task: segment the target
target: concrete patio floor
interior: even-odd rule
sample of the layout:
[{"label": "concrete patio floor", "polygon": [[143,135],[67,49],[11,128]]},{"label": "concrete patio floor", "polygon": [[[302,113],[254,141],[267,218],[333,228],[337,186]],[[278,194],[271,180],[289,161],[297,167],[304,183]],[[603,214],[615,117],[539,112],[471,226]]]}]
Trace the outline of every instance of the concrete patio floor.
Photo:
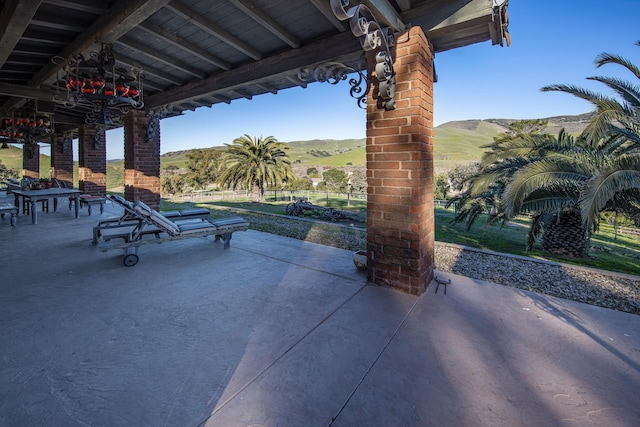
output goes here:
[{"label": "concrete patio floor", "polygon": [[118,216],[117,208],[107,203],[105,214],[88,216],[85,208],[76,220],[66,208],[39,216],[38,225],[32,225],[28,216],[21,214],[16,227],[10,227],[8,215],[0,223],[0,426],[521,426],[640,426],[640,317],[461,277],[438,273],[453,280],[446,293],[432,285],[426,294],[418,298],[366,283],[366,275],[356,270],[347,251],[253,231],[234,233],[230,249],[223,250],[222,243],[198,238],[141,247],[138,266],[123,267],[121,251],[100,252],[91,242],[91,229],[99,218]]}]

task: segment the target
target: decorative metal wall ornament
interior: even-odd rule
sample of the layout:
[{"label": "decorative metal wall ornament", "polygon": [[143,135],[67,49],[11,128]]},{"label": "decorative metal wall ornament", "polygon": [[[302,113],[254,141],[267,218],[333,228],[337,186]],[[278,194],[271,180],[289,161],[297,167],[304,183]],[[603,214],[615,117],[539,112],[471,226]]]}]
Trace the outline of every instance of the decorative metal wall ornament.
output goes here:
[{"label": "decorative metal wall ornament", "polygon": [[102,134],[100,126],[96,126],[93,140],[93,147],[94,149],[98,149],[100,148],[101,138],[101,134]]},{"label": "decorative metal wall ornament", "polygon": [[146,143],[150,143],[154,140],[157,135],[159,126],[160,117],[156,114],[149,114],[149,120],[147,129],[146,134]]},{"label": "decorative metal wall ornament", "polygon": [[64,135],[62,142],[59,146],[59,152],[63,154],[67,152],[72,142],[71,137],[68,135]]},{"label": "decorative metal wall ornament", "polygon": [[[100,124],[113,125],[110,110],[118,110],[121,114],[125,114],[131,109],[142,109],[144,105],[143,99],[142,72],[141,68],[133,67],[129,70],[117,66],[112,44],[101,44],[100,52],[90,51],[90,58],[86,59],[82,54],[74,54],[71,60],[67,61],[63,58],[57,57],[52,58],[52,62],[58,64],[64,64],[65,75],[62,80],[58,78],[57,88],[58,92],[54,97],[54,101],[62,104],[69,108],[84,106],[92,109],[86,113],[85,120],[86,124]],[[66,89],[66,95],[60,95],[61,83]]]},{"label": "decorative metal wall ornament", "polygon": [[[390,49],[395,43],[395,36],[389,28],[380,26],[370,9],[366,5],[360,4],[347,9],[351,0],[331,0],[331,7],[334,14],[340,21],[349,20],[351,30],[354,35],[360,39],[363,50],[368,51],[378,50],[375,56],[375,64],[373,68],[373,76],[369,75],[367,79],[367,86],[374,85],[373,97],[377,100],[377,107],[389,110],[396,109],[394,100],[396,80],[393,65],[393,60]],[[359,99],[358,103],[362,106]]]},{"label": "decorative metal wall ornament", "polygon": [[350,86],[350,95],[357,100],[357,103],[360,108],[366,108],[366,98],[369,91],[369,87],[366,76],[361,70],[365,67],[363,65],[359,70],[338,62],[330,62],[317,66],[313,71],[308,68],[301,68],[298,73],[298,78],[303,81],[316,81],[324,83],[335,84],[348,79],[348,74],[357,73],[357,78],[350,78],[348,82]]}]

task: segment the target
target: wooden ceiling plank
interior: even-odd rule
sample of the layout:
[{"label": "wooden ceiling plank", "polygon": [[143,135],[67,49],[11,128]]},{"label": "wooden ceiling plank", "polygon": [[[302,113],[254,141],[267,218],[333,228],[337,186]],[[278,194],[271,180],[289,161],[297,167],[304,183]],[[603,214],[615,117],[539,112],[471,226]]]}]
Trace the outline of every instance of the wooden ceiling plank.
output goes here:
[{"label": "wooden ceiling plank", "polygon": [[230,90],[246,85],[263,82],[274,76],[280,75],[284,77],[296,73],[299,68],[332,60],[338,57],[345,56],[352,54],[360,56],[362,51],[359,40],[353,37],[351,33],[344,32],[301,47],[297,49],[285,51],[254,63],[242,65],[232,70],[215,73],[207,78],[190,82],[179,88],[171,89],[165,92],[152,95],[144,100],[149,109],[175,103],[184,99],[197,98],[221,90]]},{"label": "wooden ceiling plank", "polygon": [[136,51],[140,54],[150,57],[155,60],[182,71],[200,79],[205,78],[206,74],[195,68],[185,64],[181,61],[173,57],[164,54],[129,38],[123,38],[116,44],[120,44],[128,48]]},{"label": "wooden ceiling plank", "polygon": [[56,92],[51,90],[45,89],[35,88],[27,86],[21,85],[16,85],[5,83],[0,83],[0,94],[7,96],[24,98],[41,100],[46,101],[51,101]]},{"label": "wooden ceiling plank", "polygon": [[271,17],[263,11],[247,0],[228,0],[262,26],[268,30],[274,35],[286,43],[293,48],[297,48],[302,44],[299,40]]},{"label": "wooden ceiling plank", "polygon": [[219,26],[177,1],[173,0],[168,4],[167,8],[177,15],[197,26],[203,30],[217,38],[226,44],[246,55],[254,60],[259,60],[263,58],[262,53],[247,44]]},{"label": "wooden ceiling plank", "polygon": [[304,88],[306,88],[308,84],[306,81],[301,80],[296,76],[286,76],[284,77],[295,85]]},{"label": "wooden ceiling plank", "polygon": [[333,12],[330,7],[330,3],[325,1],[319,0],[309,0],[316,8],[320,12],[325,16],[325,17],[338,31],[343,32],[347,31],[349,29],[345,22],[338,20]]},{"label": "wooden ceiling plank", "polygon": [[[113,43],[133,28],[138,25],[167,4],[171,0],[119,0],[109,11],[96,20],[90,27],[71,43],[66,46],[58,55],[64,58],[70,58],[74,53],[83,52],[92,49],[97,41],[102,41],[108,43]],[[62,63],[50,63],[44,67],[27,84],[34,87],[42,86],[45,82],[55,80],[56,72],[63,68]],[[21,99],[11,98],[1,108],[7,110],[13,108],[22,103]]]},{"label": "wooden ceiling plank", "polygon": [[56,6],[69,9],[90,13],[96,14],[100,14],[104,13],[109,8],[105,7],[106,3],[102,0],[45,0],[45,3]]},{"label": "wooden ceiling plank", "polygon": [[41,45],[49,45],[53,44],[56,45],[63,46],[67,45],[73,41],[73,38],[67,35],[59,34],[54,34],[47,32],[40,31],[31,29],[27,29],[21,38],[21,41],[26,41],[35,42]]},{"label": "wooden ceiling plank", "polygon": [[27,45],[18,44],[13,51],[14,54],[20,54],[26,56],[34,57],[35,56],[40,57],[44,57],[51,58],[51,50],[45,46],[41,46]]},{"label": "wooden ceiling plank", "polygon": [[86,29],[86,22],[68,17],[57,15],[52,15],[47,13],[37,12],[34,16],[31,22],[31,25],[47,28],[71,32],[80,33]]},{"label": "wooden ceiling plank", "polygon": [[260,89],[266,93],[267,92],[269,92],[273,94],[277,94],[278,93],[278,89],[274,86],[268,83],[262,82],[264,83],[257,83],[254,85],[260,88]]},{"label": "wooden ceiling plank", "polygon": [[378,21],[383,26],[387,26],[396,32],[405,30],[406,26],[401,16],[387,0],[363,0],[363,4],[369,7]]},{"label": "wooden ceiling plank", "polygon": [[224,70],[228,70],[231,69],[231,64],[201,48],[180,38],[180,37],[154,24],[146,22],[139,25],[138,28],[164,40],[169,43],[182,49],[187,51],[191,54],[204,60]]},{"label": "wooden ceiling plank", "polygon": [[42,2],[42,0],[9,0],[4,2],[0,16],[0,67],[4,64],[7,59],[30,23],[32,17],[36,14],[37,10]]},{"label": "wooden ceiling plank", "polygon": [[396,3],[402,12],[404,12],[410,9],[411,7],[411,0],[395,0]]},{"label": "wooden ceiling plank", "polygon": [[172,75],[162,70],[149,66],[141,66],[138,60],[119,54],[117,57],[117,62],[121,63],[129,67],[136,67],[142,69],[142,76],[144,80],[146,75],[152,75],[158,78],[167,82],[172,85],[180,85],[184,83],[184,82]]}]

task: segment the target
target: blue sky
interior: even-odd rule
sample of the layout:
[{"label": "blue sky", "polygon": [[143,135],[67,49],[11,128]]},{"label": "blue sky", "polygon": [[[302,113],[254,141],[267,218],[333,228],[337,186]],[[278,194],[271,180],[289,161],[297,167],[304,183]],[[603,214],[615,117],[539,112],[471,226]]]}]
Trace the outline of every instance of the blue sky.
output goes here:
[{"label": "blue sky", "polygon": [[[597,70],[592,64],[596,56],[604,52],[618,54],[640,66],[640,48],[632,44],[640,38],[638,19],[640,15],[640,0],[509,0],[511,47],[492,46],[490,41],[436,54],[435,62],[438,80],[434,88],[434,121],[436,126],[451,120],[499,118],[525,119],[586,113],[591,109],[590,104],[564,93],[543,93],[538,90],[545,85],[560,83],[573,84],[606,94],[606,87],[585,78],[596,75],[619,76],[631,80],[631,75],[620,73],[620,67],[609,65]],[[250,100],[239,100],[187,112],[182,116],[161,120],[161,153],[173,151],[222,145],[244,134],[255,136],[273,136],[283,142],[313,139],[365,138],[365,114],[349,95],[347,83],[336,85],[314,83],[305,88],[295,88],[258,96]],[[112,159],[123,158],[122,130],[114,130],[107,133],[107,158]]]}]

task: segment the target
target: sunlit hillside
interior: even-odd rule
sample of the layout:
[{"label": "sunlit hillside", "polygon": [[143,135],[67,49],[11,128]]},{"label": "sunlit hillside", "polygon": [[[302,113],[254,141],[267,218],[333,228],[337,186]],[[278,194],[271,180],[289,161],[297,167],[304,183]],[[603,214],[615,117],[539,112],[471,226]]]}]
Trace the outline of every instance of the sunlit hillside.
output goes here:
[{"label": "sunlit hillside", "polygon": [[[434,162],[437,173],[444,173],[455,165],[479,160],[484,152],[483,146],[492,142],[494,137],[505,131],[513,119],[489,119],[487,120],[468,120],[447,122],[435,128]],[[288,152],[297,171],[305,171],[310,167],[324,168],[341,167],[366,167],[365,138],[361,139],[292,141],[287,142]],[[589,118],[588,114],[574,116],[561,116],[548,118],[549,126],[545,131],[554,134],[564,127],[571,133],[577,134],[585,127]],[[116,160],[107,162],[108,189],[121,190],[123,178],[123,160]],[[0,150],[0,159],[6,167],[22,171],[22,150],[17,147]],[[161,169],[171,165],[181,168],[186,167],[188,150],[163,154],[161,158]],[[40,170],[41,176],[49,177],[50,161],[48,156],[41,155]],[[221,150],[225,147],[213,147]]]}]

